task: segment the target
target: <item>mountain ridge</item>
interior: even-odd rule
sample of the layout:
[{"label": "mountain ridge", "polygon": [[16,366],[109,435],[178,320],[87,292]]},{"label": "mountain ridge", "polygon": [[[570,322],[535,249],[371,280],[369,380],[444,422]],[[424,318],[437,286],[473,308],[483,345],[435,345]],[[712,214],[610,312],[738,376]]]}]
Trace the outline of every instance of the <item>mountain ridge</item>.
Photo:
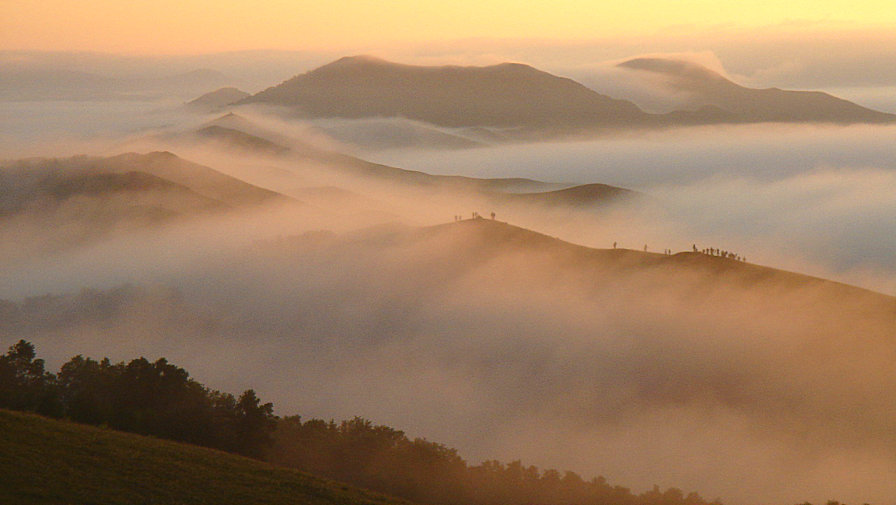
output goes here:
[{"label": "mountain ridge", "polygon": [[634,197],[638,192],[598,183],[576,185],[547,182],[524,178],[480,178],[456,175],[432,174],[374,163],[346,154],[317,147],[307,143],[291,142],[287,139],[278,139],[272,134],[264,136],[266,132],[244,117],[230,112],[204,125],[192,133],[203,139],[217,141],[239,150],[248,150],[265,155],[293,157],[338,165],[338,169],[350,173],[417,186],[430,186],[448,189],[472,189],[503,201],[580,205],[602,202],[624,194]]},{"label": "mountain ridge", "polygon": [[715,107],[733,114],[735,120],[743,122],[781,122],[886,123],[896,121],[896,115],[873,110],[821,91],[806,91],[786,90],[773,87],[761,89],[745,87],[736,83],[719,73],[700,64],[684,60],[665,58],[644,57],[631,59],[620,63],[616,67],[643,72],[648,72],[666,79],[665,85],[674,93],[690,95],[685,101],[685,106],[689,108]]},{"label": "mountain ridge", "polygon": [[262,103],[291,106],[305,116],[354,118],[384,116],[398,116],[450,127],[479,126],[514,128],[574,127],[640,123],[650,117],[632,103],[604,96],[570,79],[556,76],[519,63],[506,63],[484,67],[466,66],[419,66],[394,63],[367,56],[345,57],[297,76],[242,100],[236,104]]},{"label": "mountain ridge", "polygon": [[874,298],[890,304],[896,322],[896,297],[861,287],[820,277],[693,251],[682,251],[670,254],[643,251],[638,249],[614,248],[603,249],[578,244],[523,227],[496,220],[479,217],[422,228],[415,232],[424,238],[442,233],[463,234],[474,239],[475,247],[493,247],[508,243],[519,245],[533,249],[553,250],[565,258],[596,259],[609,260],[625,268],[654,267],[668,265],[684,266],[715,275],[732,275],[744,282],[750,283],[783,280],[798,286],[822,285],[850,294]]},{"label": "mountain ridge", "polygon": [[631,101],[604,95],[571,79],[551,74],[525,64],[508,62],[487,66],[423,66],[397,63],[366,55],[345,57],[304,73],[238,101],[234,105],[261,104],[284,106],[301,117],[356,119],[398,117],[453,128],[489,128],[511,137],[534,139],[544,135],[573,135],[607,129],[669,127],[702,124],[772,122],[882,123],[896,121],[896,115],[875,111],[822,92],[781,90],[774,88],[759,90],[743,87],[704,67],[688,63],[664,63],[658,58],[636,58],[617,64],[619,68],[655,72],[680,71],[678,87],[703,99],[695,100],[684,108],[661,114],[646,113]]}]

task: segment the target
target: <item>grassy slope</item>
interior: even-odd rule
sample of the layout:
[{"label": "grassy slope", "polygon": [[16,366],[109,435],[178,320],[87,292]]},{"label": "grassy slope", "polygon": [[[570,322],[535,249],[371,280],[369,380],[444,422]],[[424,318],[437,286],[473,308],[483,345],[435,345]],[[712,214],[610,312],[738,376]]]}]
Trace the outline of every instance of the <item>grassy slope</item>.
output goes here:
[{"label": "grassy slope", "polygon": [[45,418],[28,414],[0,410],[0,503],[33,504],[179,504],[332,504],[373,505],[404,502],[398,500],[245,458],[208,449]]},{"label": "grassy slope", "polygon": [[670,255],[627,249],[596,249],[571,243],[534,231],[491,219],[480,218],[422,228],[417,233],[421,237],[455,236],[467,246],[465,255],[479,261],[492,255],[513,251],[547,252],[560,264],[572,269],[578,277],[587,278],[596,271],[611,270],[621,273],[643,273],[647,271],[658,271],[695,274],[714,284],[722,285],[726,282],[742,288],[755,287],[771,289],[773,294],[777,288],[822,288],[825,295],[842,298],[842,305],[867,306],[869,310],[893,315],[896,308],[896,297],[833,281],[807,275],[725,258],[687,251]]}]

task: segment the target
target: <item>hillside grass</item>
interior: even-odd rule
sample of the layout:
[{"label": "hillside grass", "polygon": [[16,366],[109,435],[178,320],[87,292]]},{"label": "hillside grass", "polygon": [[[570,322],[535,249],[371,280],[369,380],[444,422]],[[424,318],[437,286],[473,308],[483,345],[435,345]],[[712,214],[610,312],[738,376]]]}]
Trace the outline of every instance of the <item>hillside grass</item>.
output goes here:
[{"label": "hillside grass", "polygon": [[380,505],[409,503],[403,501],[250,459],[204,448],[41,417],[36,415],[0,410],[0,504],[89,504],[104,505],[173,504],[182,505],[201,504],[216,505],[235,504]]}]

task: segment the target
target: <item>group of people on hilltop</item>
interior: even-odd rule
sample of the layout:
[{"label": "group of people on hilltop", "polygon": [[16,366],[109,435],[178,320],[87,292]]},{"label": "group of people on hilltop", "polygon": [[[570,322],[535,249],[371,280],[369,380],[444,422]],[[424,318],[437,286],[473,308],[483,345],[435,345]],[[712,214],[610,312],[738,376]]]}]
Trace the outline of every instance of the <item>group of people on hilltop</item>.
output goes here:
[{"label": "group of people on hilltop", "polygon": [[[746,262],[746,257],[740,255],[736,253],[712,247],[703,249],[698,249],[695,243],[692,247],[694,252],[708,255],[721,257],[738,261]],[[673,254],[672,249],[664,249],[663,254],[668,256]],[[617,248],[618,244],[617,242],[613,242],[613,249]],[[643,250],[647,253],[648,247],[645,243]]]},{"label": "group of people on hilltop", "polygon": [[[664,249],[663,252],[664,255],[672,255],[673,251],[670,249]],[[648,246],[646,243],[643,247],[644,252],[648,252]],[[613,249],[616,249],[618,244],[617,242],[613,242]]]},{"label": "group of people on hilltop", "polygon": [[699,250],[695,244],[692,246],[694,252],[699,252],[703,254],[731,259],[738,261],[746,262],[746,257],[740,255],[736,253],[711,247]]},{"label": "group of people on hilltop", "polygon": [[[737,253],[713,247],[698,249],[695,243],[692,247],[693,252],[698,253],[746,262],[746,257],[742,256]],[[482,219],[482,216],[477,212],[471,212],[471,219]],[[668,256],[673,254],[672,249],[664,249],[663,254]],[[462,215],[455,215],[454,218],[455,222],[461,221],[464,219]],[[490,216],[493,221],[496,216],[495,212],[491,212]],[[648,250],[648,245],[646,243],[643,249],[646,253]],[[616,249],[618,244],[614,240],[613,245],[613,249]]]}]

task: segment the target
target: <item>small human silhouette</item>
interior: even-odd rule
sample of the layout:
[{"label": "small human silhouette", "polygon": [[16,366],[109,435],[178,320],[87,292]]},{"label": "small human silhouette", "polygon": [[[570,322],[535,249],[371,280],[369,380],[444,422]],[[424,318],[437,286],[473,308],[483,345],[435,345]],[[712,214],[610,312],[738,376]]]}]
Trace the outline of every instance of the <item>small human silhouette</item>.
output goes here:
[{"label": "small human silhouette", "polygon": [[613,249],[616,249],[617,247],[617,242],[614,241],[613,244]]}]

